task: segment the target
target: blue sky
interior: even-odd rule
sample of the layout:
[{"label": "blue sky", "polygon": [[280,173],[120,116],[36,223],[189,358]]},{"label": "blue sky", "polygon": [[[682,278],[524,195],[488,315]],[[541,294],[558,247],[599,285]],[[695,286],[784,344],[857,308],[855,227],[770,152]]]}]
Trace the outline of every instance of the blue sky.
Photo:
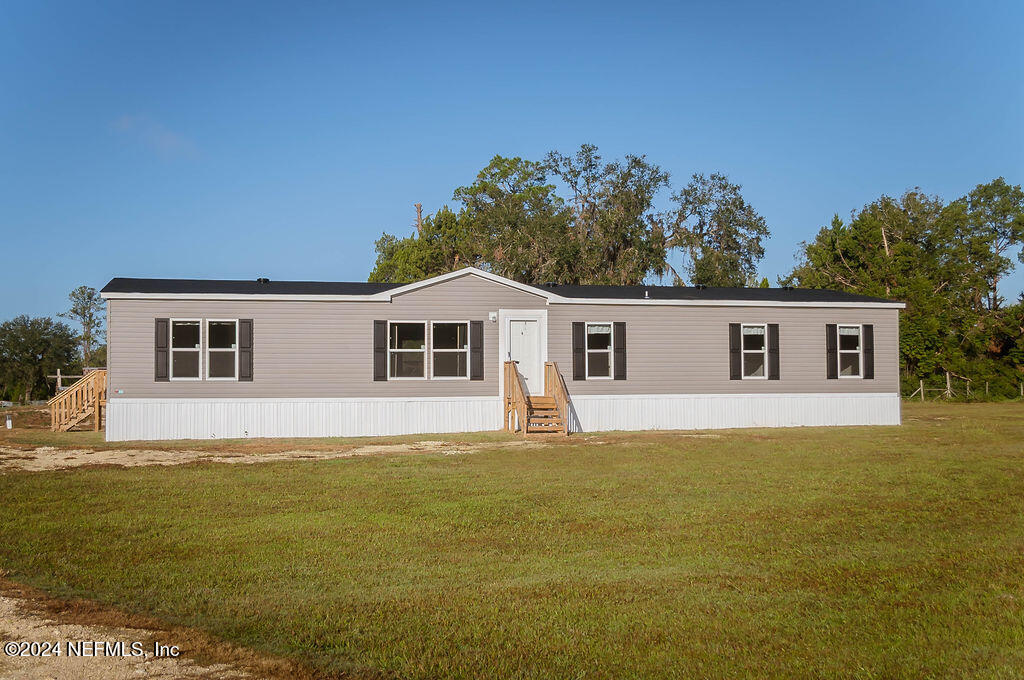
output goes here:
[{"label": "blue sky", "polygon": [[[791,269],[798,241],[812,237],[820,226],[880,196],[917,186],[950,200],[1001,174],[1014,184],[1024,181],[1024,56],[1019,31],[1024,22],[1024,3],[643,3],[366,3],[4,2],[0,24],[0,320],[21,313],[48,316],[64,309],[68,290],[82,283],[100,288],[111,276],[364,280],[373,265],[373,241],[384,231],[410,233],[416,201],[432,213],[496,154],[539,158],[548,150],[572,151],[584,142],[597,144],[606,158],[641,152],[671,172],[677,187],[693,172],[723,171],[744,187],[744,195],[767,219],[773,233],[761,271],[772,279]],[[1014,294],[1024,288],[1024,273],[1017,271],[1004,292]]]}]

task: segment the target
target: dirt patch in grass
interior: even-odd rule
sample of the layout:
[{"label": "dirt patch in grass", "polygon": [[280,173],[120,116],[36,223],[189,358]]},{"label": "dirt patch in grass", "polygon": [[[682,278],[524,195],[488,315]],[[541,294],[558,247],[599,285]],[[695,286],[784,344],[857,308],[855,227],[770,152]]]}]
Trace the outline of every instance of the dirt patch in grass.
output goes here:
[{"label": "dirt patch in grass", "polygon": [[10,415],[13,428],[37,430],[48,430],[50,426],[50,416],[48,408],[37,406],[14,406],[0,409],[0,427],[6,428],[6,416]]},{"label": "dirt patch in grass", "polygon": [[[99,680],[119,680],[126,677],[227,679],[268,678],[293,678],[304,680],[322,677],[291,661],[275,658],[220,641],[193,629],[166,626],[151,617],[127,613],[86,600],[63,600],[52,598],[38,590],[0,579],[0,638],[4,642],[44,642],[59,647],[60,656],[0,656],[0,680],[17,679],[89,678]],[[157,656],[154,652],[156,643],[177,648],[178,656]],[[86,643],[82,650],[94,656],[68,656],[68,644],[77,649],[80,642]],[[131,655],[132,643],[140,643],[143,655]],[[128,652],[120,654],[114,652],[119,642]],[[111,643],[111,654],[105,654],[102,643]]]},{"label": "dirt patch in grass", "polygon": [[323,460],[383,455],[412,455],[428,453],[450,455],[464,455],[487,448],[541,448],[551,445],[545,440],[527,440],[519,439],[498,444],[490,443],[470,443],[434,440],[389,444],[375,444],[360,446],[343,446],[333,450],[296,450],[276,452],[233,452],[190,450],[117,449],[107,450],[72,449],[68,450],[51,447],[39,447],[30,451],[0,447],[0,474],[9,471],[23,471],[40,472],[88,466],[107,466],[130,467],[158,465],[165,466],[195,463],[214,463],[247,464],[301,460]]}]

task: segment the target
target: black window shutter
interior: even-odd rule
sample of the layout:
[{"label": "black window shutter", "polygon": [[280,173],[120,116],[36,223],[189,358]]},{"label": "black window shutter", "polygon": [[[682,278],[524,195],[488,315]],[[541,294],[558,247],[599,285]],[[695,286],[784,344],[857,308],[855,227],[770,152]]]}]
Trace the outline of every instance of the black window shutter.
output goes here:
[{"label": "black window shutter", "polygon": [[838,379],[838,363],[837,340],[837,324],[826,324],[826,371],[827,379]]},{"label": "black window shutter", "polygon": [[779,339],[779,324],[768,324],[767,329],[768,369],[768,380],[780,380],[780,362]]},{"label": "black window shutter", "polygon": [[471,321],[469,329],[470,334],[469,371],[470,380],[484,380],[483,323],[482,321]]},{"label": "black window shutter", "polygon": [[863,358],[864,365],[863,368],[863,379],[874,379],[874,356],[873,333],[873,325],[869,324],[864,324],[862,328]]},{"label": "black window shutter", "polygon": [[388,372],[387,359],[387,342],[388,322],[385,320],[375,320],[373,323],[373,377],[374,381],[386,381]]},{"label": "black window shutter", "polygon": [[741,327],[739,323],[729,323],[729,330],[730,373],[730,380],[738,380],[742,379],[742,364],[741,341]]},{"label": "black window shutter", "polygon": [[155,321],[155,381],[169,381],[169,355],[170,323],[168,318],[157,318]]},{"label": "black window shutter", "polygon": [[614,372],[613,376],[615,380],[626,380],[626,324],[623,322],[613,322]]},{"label": "black window shutter", "polygon": [[585,324],[582,322],[572,322],[572,347],[573,369],[573,380],[585,380]]},{"label": "black window shutter", "polygon": [[238,381],[253,381],[253,319],[240,319],[238,322],[238,354],[239,370]]}]

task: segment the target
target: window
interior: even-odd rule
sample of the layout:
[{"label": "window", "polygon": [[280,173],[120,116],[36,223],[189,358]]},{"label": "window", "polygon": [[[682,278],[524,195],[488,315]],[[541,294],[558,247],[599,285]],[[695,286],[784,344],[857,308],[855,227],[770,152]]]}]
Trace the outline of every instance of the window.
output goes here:
[{"label": "window", "polygon": [[762,324],[742,325],[742,342],[743,378],[766,378],[767,355],[766,326]]},{"label": "window", "polygon": [[586,378],[611,378],[612,336],[612,323],[586,323]]},{"label": "window", "polygon": [[207,379],[233,380],[237,379],[238,351],[238,320],[207,320]]},{"label": "window", "polygon": [[469,322],[433,322],[432,327],[432,378],[468,378]]},{"label": "window", "polygon": [[199,320],[171,320],[171,338],[170,347],[171,353],[170,380],[200,380],[200,365],[201,325]]},{"label": "window", "polygon": [[838,358],[839,368],[838,373],[840,377],[861,377],[861,327],[856,325],[838,325]]},{"label": "window", "polygon": [[389,371],[389,377],[393,379],[425,378],[426,352],[426,322],[390,322],[389,327],[389,343],[388,347]]}]

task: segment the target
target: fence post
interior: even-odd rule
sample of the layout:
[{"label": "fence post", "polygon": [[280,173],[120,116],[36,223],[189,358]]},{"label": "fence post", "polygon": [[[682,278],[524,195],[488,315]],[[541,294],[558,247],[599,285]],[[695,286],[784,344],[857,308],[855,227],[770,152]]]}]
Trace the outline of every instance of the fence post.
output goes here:
[{"label": "fence post", "polygon": [[921,401],[924,402],[925,400],[925,394],[923,380],[922,378],[919,382],[919,386],[921,394]]},{"label": "fence post", "polygon": [[950,373],[946,370],[946,388],[945,395],[947,399],[951,398],[952,394]]},{"label": "fence post", "polygon": [[985,384],[985,392],[987,398],[989,395],[989,381],[986,381]]}]

